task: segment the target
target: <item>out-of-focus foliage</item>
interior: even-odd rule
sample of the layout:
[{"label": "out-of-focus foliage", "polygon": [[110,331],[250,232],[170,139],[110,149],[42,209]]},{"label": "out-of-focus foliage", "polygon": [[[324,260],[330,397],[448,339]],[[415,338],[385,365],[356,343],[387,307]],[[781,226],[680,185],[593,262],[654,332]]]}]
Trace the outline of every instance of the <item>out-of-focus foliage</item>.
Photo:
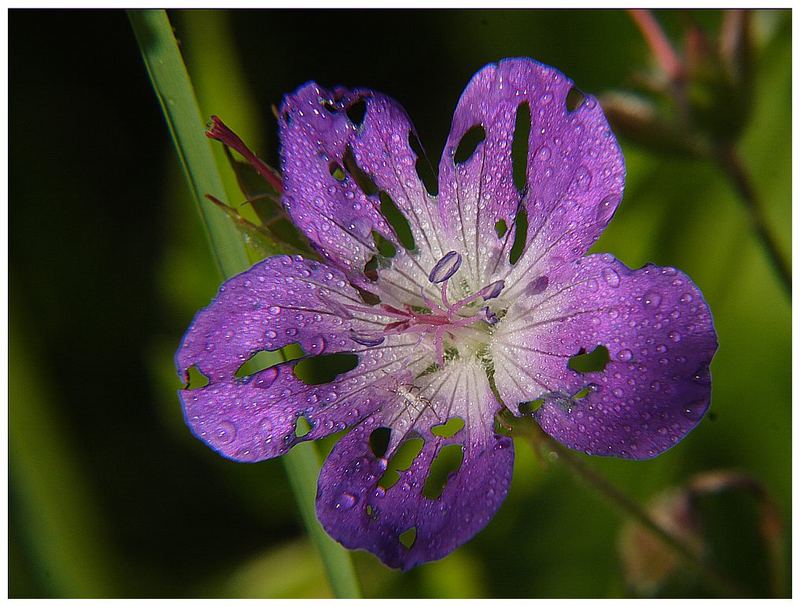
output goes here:
[{"label": "out-of-focus foliage", "polygon": [[[10,591],[12,596],[145,596],[322,597],[331,595],[318,557],[305,537],[280,462],[236,465],[219,457],[188,434],[178,405],[172,356],[195,311],[207,304],[219,285],[206,242],[123,12],[12,11],[10,18],[10,262],[12,338],[10,342]],[[218,114],[271,164],[277,166],[277,136],[270,106],[304,81],[372,87],[390,94],[406,107],[431,158],[439,157],[459,92],[479,66],[506,56],[527,55],[562,69],[581,89],[595,94],[632,87],[631,75],[654,65],[647,48],[627,14],[616,11],[318,11],[251,11],[227,13],[171,12],[205,114]],[[629,178],[622,207],[594,250],[611,252],[633,267],[650,262],[683,268],[703,290],[713,312],[721,346],[713,364],[713,411],[695,431],[667,454],[645,463],[596,458],[589,462],[641,503],[710,469],[737,468],[759,480],[788,524],[791,504],[790,304],[751,229],[736,191],[715,165],[693,158],[658,153],[622,139]],[[518,443],[514,481],[507,501],[485,531],[449,557],[404,574],[386,569],[367,553],[354,554],[365,595],[377,597],[603,597],[631,595],[616,548],[623,519],[555,462],[539,461],[526,443]],[[790,243],[791,26],[788,11],[755,14],[754,104],[737,146],[765,210],[767,223],[788,258]],[[742,543],[719,564],[733,574],[750,569],[755,577],[741,576],[753,592],[767,592],[756,523],[725,493],[713,502],[712,519],[732,525],[726,531],[754,537],[756,548]],[[671,37],[681,32],[681,14],[655,13]],[[712,33],[722,21],[718,10],[694,15]],[[225,187],[236,196],[232,172]]]}]

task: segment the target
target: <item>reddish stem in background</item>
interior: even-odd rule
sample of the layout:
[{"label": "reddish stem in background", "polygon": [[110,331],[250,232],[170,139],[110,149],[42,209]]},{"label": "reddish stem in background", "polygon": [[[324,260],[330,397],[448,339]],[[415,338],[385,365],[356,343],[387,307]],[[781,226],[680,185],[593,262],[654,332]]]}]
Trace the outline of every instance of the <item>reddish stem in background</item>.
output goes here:
[{"label": "reddish stem in background", "polygon": [[211,124],[206,133],[207,137],[220,141],[225,145],[233,149],[246,159],[261,176],[279,193],[283,193],[283,186],[280,178],[269,166],[247,147],[240,137],[233,132],[230,128],[226,126],[218,116],[214,115],[211,118]]},{"label": "reddish stem in background", "polygon": [[681,80],[685,74],[682,62],[658,23],[649,10],[639,9],[628,9],[629,14],[640,30],[662,69],[672,82]]}]

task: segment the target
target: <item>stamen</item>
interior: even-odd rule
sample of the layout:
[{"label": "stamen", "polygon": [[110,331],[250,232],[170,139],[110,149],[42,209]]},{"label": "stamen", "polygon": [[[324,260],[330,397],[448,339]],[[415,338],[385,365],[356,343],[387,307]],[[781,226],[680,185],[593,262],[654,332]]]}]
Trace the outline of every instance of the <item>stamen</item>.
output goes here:
[{"label": "stamen", "polygon": [[360,334],[351,329],[350,334],[350,339],[361,345],[368,347],[373,347],[381,344],[385,341],[385,336],[375,335]]},{"label": "stamen", "polygon": [[438,364],[443,368],[445,364],[444,359],[444,337],[445,327],[441,326],[435,330],[434,335],[434,343],[437,359]]},{"label": "stamen", "polygon": [[397,317],[406,319],[409,315],[387,305],[382,305],[378,307],[369,307],[346,304],[343,304],[343,307],[349,310],[360,312],[373,315]]},{"label": "stamen", "polygon": [[443,308],[434,301],[428,298],[425,293],[423,288],[420,288],[420,296],[423,301],[428,307],[432,312],[437,311],[444,313],[446,313],[447,310]]},{"label": "stamen", "polygon": [[504,288],[505,284],[503,280],[500,280],[490,284],[479,291],[480,296],[482,296],[484,300],[488,300],[496,298],[501,293]]},{"label": "stamen", "polygon": [[458,270],[462,262],[462,257],[457,251],[450,251],[441,258],[434,266],[429,275],[429,281],[436,284],[444,282],[454,275]]},{"label": "stamen", "polygon": [[484,316],[485,320],[488,324],[493,325],[497,323],[499,319],[495,313],[487,306],[483,308]]},{"label": "stamen", "polygon": [[493,283],[483,288],[476,293],[460,301],[449,308],[449,312],[453,313],[465,306],[482,297],[485,300],[489,300],[497,297],[502,291],[504,287],[504,281],[500,280]]}]

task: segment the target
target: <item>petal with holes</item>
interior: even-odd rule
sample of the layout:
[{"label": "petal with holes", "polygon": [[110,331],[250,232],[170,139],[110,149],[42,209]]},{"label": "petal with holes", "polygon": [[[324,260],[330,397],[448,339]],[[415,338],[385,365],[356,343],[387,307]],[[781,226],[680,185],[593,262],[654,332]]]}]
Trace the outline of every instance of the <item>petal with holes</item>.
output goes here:
[{"label": "petal with holes", "polygon": [[[699,290],[683,272],[650,265],[633,271],[609,255],[591,255],[551,275],[544,289],[522,294],[499,325],[490,350],[495,363],[495,382],[502,399],[510,405],[543,397],[545,402],[534,416],[545,431],[568,446],[590,453],[639,459],[652,457],[671,447],[697,425],[707,409],[710,398],[709,366],[717,345],[711,314]],[[600,344],[608,349],[610,360],[602,371],[579,373],[568,368],[569,358],[582,350],[588,352]]]},{"label": "petal with holes", "polygon": [[[348,548],[362,548],[373,552],[388,565],[406,570],[421,563],[442,558],[481,530],[495,513],[506,496],[513,468],[513,445],[510,438],[496,434],[493,428],[493,417],[499,405],[492,394],[482,367],[461,363],[430,378],[420,396],[429,398],[433,412],[403,415],[403,403],[397,401],[355,428],[336,445],[323,466],[318,485],[317,506],[318,517],[329,534]],[[408,469],[400,472],[400,478],[386,490],[379,485],[389,459],[400,441],[420,435],[426,443]],[[441,492],[430,493],[426,488],[431,466],[443,449],[451,444],[462,447],[463,459],[457,472],[449,476]],[[389,426],[401,439],[391,440],[388,453],[377,457],[370,447],[370,434],[381,426]],[[449,437],[436,436],[430,429],[447,415],[466,415],[464,428]],[[400,537],[413,529],[416,536],[412,545],[403,544]]]},{"label": "petal with holes", "polygon": [[[521,200],[528,217],[527,243],[523,255],[509,280],[513,283],[528,265],[546,266],[574,260],[584,254],[606,226],[621,199],[625,172],[621,151],[596,100],[589,96],[571,112],[567,107],[567,98],[573,82],[556,69],[526,58],[515,58],[488,65],[475,74],[460,98],[440,166],[440,204],[448,232],[460,241],[467,256],[465,262],[475,284],[486,283],[498,269],[505,269],[515,234],[514,221]],[[512,154],[517,114],[523,104],[527,104],[531,122],[528,138],[525,185],[520,192],[514,184]],[[476,127],[482,127],[485,137],[468,159],[458,164],[455,156],[464,135]],[[495,226],[501,219],[509,228],[501,238],[496,237]]]},{"label": "petal with holes", "polygon": [[[208,384],[198,389],[185,389],[180,392],[186,420],[194,434],[226,457],[246,461],[262,460],[284,453],[297,441],[316,439],[343,429],[376,411],[386,394],[376,389],[376,384],[403,368],[414,369],[425,363],[418,350],[414,356],[416,339],[412,336],[392,335],[377,347],[366,347],[353,340],[351,330],[366,331],[374,329],[374,319],[361,312],[350,313],[345,305],[362,304],[340,271],[300,257],[283,256],[270,258],[224,283],[212,304],[197,314],[176,355],[178,374],[185,379],[193,366],[208,378]],[[298,362],[286,362],[244,377],[237,377],[237,372],[244,362],[261,350],[273,351],[296,342],[309,357],[346,352],[358,356],[358,366],[327,384],[308,385],[293,373]],[[295,436],[295,422],[303,415],[313,427],[308,434],[301,437]]]},{"label": "petal with holes", "polygon": [[[371,291],[376,287],[363,277],[365,266],[380,254],[371,232],[380,234],[395,245],[396,253],[391,262],[382,264],[379,270],[379,289],[384,302],[399,305],[406,303],[422,304],[420,290],[429,286],[425,275],[447,249],[437,206],[417,175],[415,165],[419,159],[409,143],[413,128],[404,110],[394,100],[373,91],[362,89],[351,91],[340,87],[330,92],[311,82],[285,98],[281,111],[282,164],[285,172],[285,205],[293,220],[325,256],[342,268],[354,282]],[[383,213],[392,213],[392,204],[400,215],[387,216]],[[405,224],[408,238],[399,238]],[[355,117],[353,109],[360,106],[361,110]]]}]

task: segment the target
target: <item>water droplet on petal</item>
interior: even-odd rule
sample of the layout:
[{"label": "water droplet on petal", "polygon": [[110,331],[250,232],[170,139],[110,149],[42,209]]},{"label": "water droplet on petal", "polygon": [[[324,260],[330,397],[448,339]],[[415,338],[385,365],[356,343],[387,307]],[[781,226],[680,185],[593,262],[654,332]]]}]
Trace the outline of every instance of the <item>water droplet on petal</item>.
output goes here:
[{"label": "water droplet on petal", "polygon": [[264,389],[268,388],[273,384],[279,373],[278,368],[276,367],[270,367],[257,374],[256,379],[254,383],[254,387]]},{"label": "water droplet on petal", "polygon": [[235,439],[237,431],[235,425],[228,421],[221,421],[215,430],[215,436],[217,441],[222,444],[229,444]]},{"label": "water droplet on petal", "polygon": [[346,510],[350,509],[355,505],[356,501],[356,497],[354,495],[345,492],[340,495],[335,504],[335,509],[342,509]]},{"label": "water droplet on petal", "polygon": [[313,338],[310,345],[311,353],[317,355],[323,353],[327,344],[325,340],[322,336],[318,336]]},{"label": "water droplet on petal", "polygon": [[620,279],[619,275],[613,268],[609,267],[605,267],[602,271],[602,275],[608,285],[613,288],[617,288],[620,283]]},{"label": "water droplet on petal", "polygon": [[643,300],[643,305],[654,308],[659,306],[661,302],[662,298],[660,294],[653,291],[649,291],[644,295]]},{"label": "water droplet on petal", "polygon": [[608,222],[616,209],[618,202],[618,195],[611,195],[604,198],[597,208],[596,215],[597,222],[603,224]]},{"label": "water droplet on petal", "polygon": [[684,416],[692,421],[697,421],[701,419],[706,409],[706,403],[703,399],[689,404],[684,408],[683,412]]},{"label": "water droplet on petal", "polygon": [[537,158],[541,161],[547,161],[551,156],[551,152],[548,146],[544,146],[539,149],[537,154]]}]

